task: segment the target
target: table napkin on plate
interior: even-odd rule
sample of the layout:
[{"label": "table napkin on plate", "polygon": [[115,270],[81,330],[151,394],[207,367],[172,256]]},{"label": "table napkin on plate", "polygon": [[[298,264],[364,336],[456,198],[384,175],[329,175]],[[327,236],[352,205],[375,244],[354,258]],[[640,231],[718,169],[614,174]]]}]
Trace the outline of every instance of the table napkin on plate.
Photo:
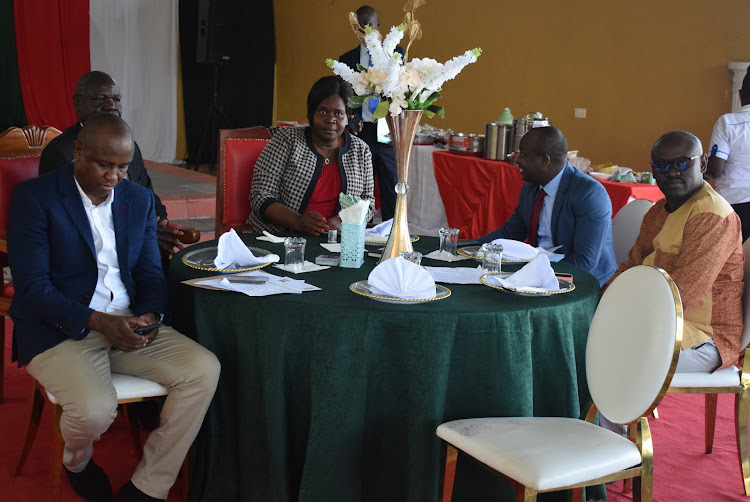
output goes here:
[{"label": "table napkin on plate", "polygon": [[[546,255],[551,262],[558,262],[563,259],[565,255],[551,252],[540,247],[535,248],[528,244],[523,242],[509,239],[496,239],[491,242],[494,244],[501,244],[503,247],[503,260],[530,260],[540,254]],[[559,249],[559,245],[551,250]]]},{"label": "table napkin on plate", "polygon": [[330,266],[325,266],[316,264],[309,261],[303,261],[303,270],[296,270],[292,267],[289,267],[285,264],[277,264],[273,266],[287,272],[296,274],[316,271],[323,270],[330,268]]},{"label": "table napkin on plate", "polygon": [[407,299],[415,299],[434,298],[436,294],[435,281],[425,269],[398,256],[382,262],[373,269],[368,278],[369,287],[373,294],[383,296],[389,296]]},{"label": "table napkin on plate", "polygon": [[427,258],[439,261],[451,262],[472,259],[468,257],[461,255],[453,255],[445,251],[435,250],[423,256],[423,258]]},{"label": "table napkin on plate", "polygon": [[252,253],[241,239],[233,228],[219,237],[217,255],[214,261],[215,266],[220,269],[225,269],[234,263],[241,267],[253,266],[268,263],[279,262],[279,256],[275,254],[271,254],[261,257],[257,257]]},{"label": "table napkin on plate", "polygon": [[523,242],[509,239],[494,239],[491,244],[501,244],[503,247],[503,258],[507,260],[531,260],[539,254],[539,250],[528,244]]},{"label": "table napkin on plate", "polygon": [[498,285],[522,291],[559,291],[559,283],[551,266],[548,257],[543,254],[538,254],[534,259],[516,272],[504,279],[496,275],[491,275],[485,276],[485,281],[494,285]]},{"label": "table napkin on plate", "polygon": [[392,229],[393,219],[389,219],[371,228],[366,229],[365,234],[365,238],[383,238],[388,237]]},{"label": "table napkin on plate", "polygon": [[265,235],[257,237],[257,240],[265,241],[273,243],[282,243],[285,241],[285,237],[279,237],[272,234],[267,231],[264,230],[263,233]]}]

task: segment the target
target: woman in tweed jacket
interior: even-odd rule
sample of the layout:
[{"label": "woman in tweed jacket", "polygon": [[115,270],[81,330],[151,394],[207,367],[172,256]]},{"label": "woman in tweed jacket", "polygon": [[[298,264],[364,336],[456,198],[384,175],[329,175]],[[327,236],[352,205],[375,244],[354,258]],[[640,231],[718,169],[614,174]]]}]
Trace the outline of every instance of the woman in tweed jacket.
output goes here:
[{"label": "woman in tweed jacket", "polygon": [[313,86],[307,98],[309,127],[283,128],[271,139],[261,154],[254,168],[250,200],[252,209],[248,221],[256,231],[282,232],[286,230],[317,235],[331,228],[340,229],[338,198],[340,192],[358,196],[374,207],[372,156],[368,146],[361,140],[344,131],[350,114],[346,103],[353,93],[351,86],[336,75],[319,79]]}]

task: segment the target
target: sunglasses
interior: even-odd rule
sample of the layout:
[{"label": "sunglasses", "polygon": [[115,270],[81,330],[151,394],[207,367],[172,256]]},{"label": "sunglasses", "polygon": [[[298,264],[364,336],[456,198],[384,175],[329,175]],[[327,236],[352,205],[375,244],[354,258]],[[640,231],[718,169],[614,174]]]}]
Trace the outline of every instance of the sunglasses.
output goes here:
[{"label": "sunglasses", "polygon": [[685,171],[693,160],[701,157],[701,154],[691,157],[681,157],[671,160],[652,160],[650,164],[654,172],[665,173],[669,171],[670,167],[674,167],[678,171]]}]

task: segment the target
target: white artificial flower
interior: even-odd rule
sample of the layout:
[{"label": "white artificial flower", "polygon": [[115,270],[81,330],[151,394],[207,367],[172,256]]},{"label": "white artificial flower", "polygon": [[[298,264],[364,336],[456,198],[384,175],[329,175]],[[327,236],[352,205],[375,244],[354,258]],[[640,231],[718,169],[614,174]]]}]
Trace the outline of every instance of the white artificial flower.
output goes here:
[{"label": "white artificial flower", "polygon": [[402,39],[404,35],[404,31],[399,27],[392,27],[385,39],[382,45],[383,52],[387,55],[392,57],[395,51],[398,44]]}]

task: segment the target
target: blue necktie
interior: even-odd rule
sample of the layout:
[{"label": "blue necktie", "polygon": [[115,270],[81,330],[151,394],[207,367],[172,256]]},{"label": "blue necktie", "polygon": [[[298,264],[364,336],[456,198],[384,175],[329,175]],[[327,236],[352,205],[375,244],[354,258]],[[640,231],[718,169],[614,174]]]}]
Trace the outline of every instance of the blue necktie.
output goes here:
[{"label": "blue necktie", "polygon": [[[380,101],[379,97],[371,97],[369,101],[368,102],[369,109],[372,115],[374,113]],[[368,53],[369,63],[369,67],[372,67],[373,65],[371,57],[370,57]]]}]

